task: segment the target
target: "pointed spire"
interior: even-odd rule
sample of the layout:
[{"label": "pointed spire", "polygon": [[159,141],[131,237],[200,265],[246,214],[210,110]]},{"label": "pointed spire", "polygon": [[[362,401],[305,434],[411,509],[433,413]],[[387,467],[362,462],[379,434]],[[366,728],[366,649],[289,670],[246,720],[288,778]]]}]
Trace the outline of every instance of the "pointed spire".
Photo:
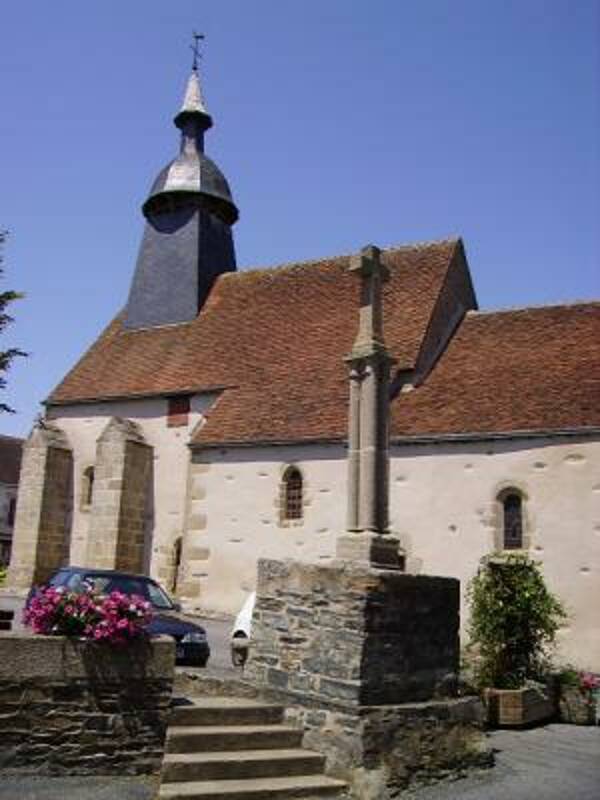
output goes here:
[{"label": "pointed spire", "polygon": [[212,119],[205,105],[198,70],[193,68],[187,83],[182,106],[180,110],[174,119],[175,125],[182,129],[185,123],[193,119],[197,122],[202,130],[208,130],[212,125]]},{"label": "pointed spire", "polygon": [[183,103],[180,112],[199,112],[204,114],[208,114],[204,101],[198,71],[193,68],[186,87]]}]

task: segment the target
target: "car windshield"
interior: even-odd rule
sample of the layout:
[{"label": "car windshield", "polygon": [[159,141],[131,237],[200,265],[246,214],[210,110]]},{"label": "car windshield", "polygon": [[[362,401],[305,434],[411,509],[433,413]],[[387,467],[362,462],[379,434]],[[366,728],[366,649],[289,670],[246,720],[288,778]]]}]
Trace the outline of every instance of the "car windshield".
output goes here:
[{"label": "car windshield", "polygon": [[170,609],[173,607],[173,603],[168,596],[159,585],[149,582],[147,584],[148,594],[151,602],[154,607],[162,609]]},{"label": "car windshield", "polygon": [[157,584],[150,580],[140,577],[106,573],[80,572],[73,572],[69,570],[60,570],[50,579],[49,584],[56,587],[63,586],[74,592],[83,591],[86,586],[102,594],[108,594],[113,591],[118,591],[128,595],[138,595],[151,602],[152,606],[158,609],[173,609],[173,603],[164,590]]},{"label": "car windshield", "polygon": [[48,582],[49,586],[57,587],[62,586],[69,585],[69,579],[76,577],[80,580],[81,576],[76,573],[75,575],[69,570],[60,570],[50,578]]}]

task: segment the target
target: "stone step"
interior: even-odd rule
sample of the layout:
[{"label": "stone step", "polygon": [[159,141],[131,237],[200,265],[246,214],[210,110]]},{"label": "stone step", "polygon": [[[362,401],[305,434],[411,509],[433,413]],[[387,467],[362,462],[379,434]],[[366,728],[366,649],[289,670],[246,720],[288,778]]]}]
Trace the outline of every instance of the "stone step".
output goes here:
[{"label": "stone step", "polygon": [[262,725],[279,723],[283,720],[284,707],[248,699],[219,697],[198,699],[191,704],[175,704],[170,711],[169,725],[180,726],[188,726],[243,725],[248,724]]},{"label": "stone step", "polygon": [[290,726],[276,725],[264,725],[168,726],[165,747],[166,753],[210,752],[219,751],[295,748],[300,746],[304,734],[301,729]]},{"label": "stone step", "polygon": [[269,749],[238,751],[168,754],[164,756],[161,777],[163,782],[252,778],[283,777],[318,774],[323,772],[325,758],[321,754],[299,748],[293,749]]},{"label": "stone step", "polygon": [[321,775],[289,777],[198,781],[162,784],[159,791],[159,800],[277,800],[285,798],[311,798],[311,800],[321,800],[321,798],[340,797],[346,785],[341,781]]}]

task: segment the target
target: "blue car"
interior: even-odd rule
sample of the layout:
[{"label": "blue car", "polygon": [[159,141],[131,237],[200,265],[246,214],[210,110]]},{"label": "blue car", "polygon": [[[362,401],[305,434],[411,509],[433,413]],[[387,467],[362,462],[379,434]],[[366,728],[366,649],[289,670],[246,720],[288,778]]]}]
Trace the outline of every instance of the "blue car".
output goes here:
[{"label": "blue car", "polygon": [[[64,567],[55,572],[50,578],[46,585],[56,587],[63,587],[67,590],[76,592],[88,587],[92,587],[102,594],[109,594],[114,590],[130,595],[139,595],[152,604],[153,621],[145,628],[150,636],[166,635],[172,637],[176,643],[176,663],[206,667],[210,652],[205,629],[182,614],[180,605],[173,602],[157,582],[148,577],[110,570],[76,567]],[[38,589],[33,586],[27,599],[26,608]]]}]

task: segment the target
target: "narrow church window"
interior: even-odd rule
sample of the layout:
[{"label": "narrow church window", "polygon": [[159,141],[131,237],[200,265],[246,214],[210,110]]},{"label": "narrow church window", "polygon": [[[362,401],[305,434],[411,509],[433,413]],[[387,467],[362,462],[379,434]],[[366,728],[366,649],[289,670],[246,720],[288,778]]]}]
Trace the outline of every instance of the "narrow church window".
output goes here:
[{"label": "narrow church window", "polygon": [[12,528],[14,526],[16,507],[16,499],[12,497],[9,501],[8,511],[7,518],[7,522],[8,526]]},{"label": "narrow church window", "polygon": [[171,590],[175,593],[177,589],[177,584],[182,556],[182,537],[178,537],[175,541],[173,549],[173,574],[171,584]]},{"label": "narrow church window", "polygon": [[92,504],[94,483],[94,466],[89,466],[84,470],[82,478],[81,501],[81,507],[88,509],[90,508]]},{"label": "narrow church window", "polygon": [[186,395],[182,396],[168,397],[168,406],[167,427],[174,427],[187,426],[188,422],[188,415],[190,411],[190,395]]},{"label": "narrow church window", "polygon": [[523,528],[522,505],[522,497],[518,494],[513,492],[505,495],[503,499],[503,545],[504,549],[519,549],[523,547]]},{"label": "narrow church window", "polygon": [[291,520],[301,520],[303,517],[303,479],[300,470],[296,467],[291,466],[286,469],[283,476],[282,485],[282,518],[284,521]]}]

